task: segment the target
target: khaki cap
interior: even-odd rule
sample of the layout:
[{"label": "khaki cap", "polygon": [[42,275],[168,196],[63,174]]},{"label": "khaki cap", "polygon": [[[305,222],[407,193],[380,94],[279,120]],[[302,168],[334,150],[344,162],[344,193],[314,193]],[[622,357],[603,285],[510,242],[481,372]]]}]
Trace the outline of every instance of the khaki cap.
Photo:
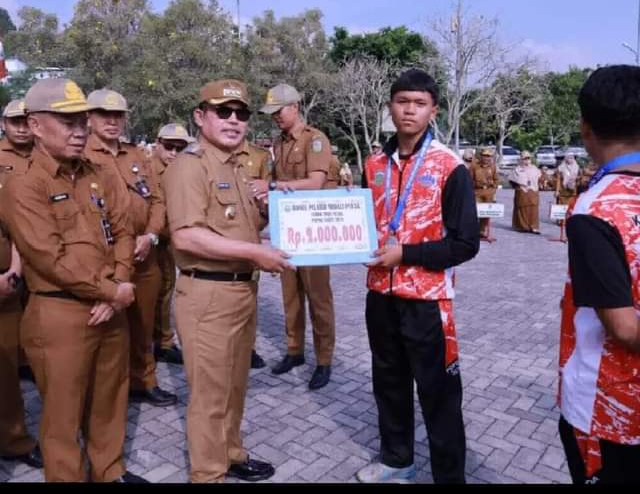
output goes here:
[{"label": "khaki cap", "polygon": [[102,110],[118,112],[127,112],[129,111],[126,99],[118,92],[106,88],[97,90],[90,93],[87,100],[91,110],[101,109]]},{"label": "khaki cap", "polygon": [[157,138],[167,140],[178,140],[183,141],[189,143],[195,142],[195,139],[189,136],[188,132],[182,125],[174,123],[170,123],[162,127],[159,132]]},{"label": "khaki cap", "polygon": [[520,158],[523,159],[530,158],[532,157],[530,152],[528,151],[522,151],[520,155]]},{"label": "khaki cap", "polygon": [[199,96],[199,103],[206,102],[213,105],[218,105],[233,101],[238,101],[248,106],[251,104],[246,85],[240,81],[232,79],[227,79],[210,82],[200,89]]},{"label": "khaki cap", "polygon": [[300,102],[302,98],[298,91],[292,86],[285,84],[281,84],[274,87],[268,91],[265,105],[259,110],[262,113],[271,115],[279,111],[286,106]]},{"label": "khaki cap", "polygon": [[44,112],[68,114],[85,112],[89,110],[89,106],[83,92],[74,81],[67,79],[57,78],[39,80],[30,88],[25,97],[26,113]]},{"label": "khaki cap", "polygon": [[483,156],[488,157],[492,157],[494,156],[494,152],[492,149],[488,148],[483,148],[481,151],[480,155]]},{"label": "khaki cap", "polygon": [[25,104],[23,98],[18,100],[14,100],[9,102],[3,110],[2,117],[7,118],[11,118],[22,117],[26,116],[25,109]]}]

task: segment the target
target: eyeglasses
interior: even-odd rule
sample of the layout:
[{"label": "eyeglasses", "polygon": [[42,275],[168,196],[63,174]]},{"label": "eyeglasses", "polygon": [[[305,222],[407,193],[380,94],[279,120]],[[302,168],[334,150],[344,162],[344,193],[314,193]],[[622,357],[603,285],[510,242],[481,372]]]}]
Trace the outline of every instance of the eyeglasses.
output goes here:
[{"label": "eyeglasses", "polygon": [[175,151],[179,153],[183,151],[187,146],[186,144],[174,144],[160,141],[165,150],[169,152]]},{"label": "eyeglasses", "polygon": [[227,106],[222,105],[220,106],[216,106],[210,107],[216,114],[220,119],[226,120],[230,118],[234,112],[239,122],[247,122],[250,118],[252,114],[251,110],[245,107],[238,109]]}]

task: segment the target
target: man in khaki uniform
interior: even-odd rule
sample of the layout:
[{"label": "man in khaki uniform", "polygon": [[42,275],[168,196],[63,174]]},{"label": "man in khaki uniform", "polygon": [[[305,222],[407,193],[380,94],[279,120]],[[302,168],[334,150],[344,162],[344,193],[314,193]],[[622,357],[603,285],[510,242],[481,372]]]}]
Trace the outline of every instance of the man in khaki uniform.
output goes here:
[{"label": "man in khaki uniform", "polygon": [[266,223],[266,207],[256,202],[249,188],[251,180],[241,161],[250,115],[248,95],[245,84],[234,79],[209,82],[199,93],[198,106],[194,111],[194,121],[200,129],[200,140],[179,156],[176,164],[168,168],[163,179],[166,195],[169,224],[176,261],[181,273],[176,284],[176,314],[177,328],[182,345],[190,396],[187,412],[187,434],[192,483],[221,482],[226,475],[252,481],[268,479],[275,471],[272,465],[249,458],[242,444],[240,431],[252,349],[255,341],[258,269],[277,273],[292,268],[283,252],[261,244],[259,232]]},{"label": "man in khaki uniform", "polygon": [[[156,308],[154,332],[154,355],[157,361],[162,361],[175,364],[183,364],[182,352],[176,345],[174,332],[170,324],[170,308],[176,280],[175,261],[170,248],[170,237],[168,227],[164,228],[160,234],[160,242],[157,249],[157,256],[161,274],[161,286]],[[151,160],[163,197],[164,193],[162,179],[167,168],[175,163],[177,157],[187,146],[195,141],[183,126],[175,123],[164,125],[159,131],[154,152]]]},{"label": "man in khaki uniform", "polygon": [[[494,158],[494,153],[491,149],[485,148],[480,152],[480,162],[473,165],[470,169],[475,191],[476,203],[494,203],[499,181],[496,164]],[[488,234],[489,220],[487,217],[480,220],[480,233],[482,238],[487,238]]]},{"label": "man in khaki uniform", "polygon": [[[308,387],[313,390],[322,388],[329,382],[335,341],[335,319],[333,297],[330,282],[330,267],[301,267],[295,272],[287,272],[281,277],[288,347],[287,354],[281,362],[273,368],[273,373],[277,375],[288,372],[294,367],[304,365],[305,295],[309,302],[317,364]],[[283,134],[274,142],[275,163],[274,181],[268,184],[268,190],[320,190],[324,188],[330,173],[331,161],[331,146],[326,136],[320,131],[306,124],[300,114],[299,105],[301,98],[297,90],[289,85],[282,84],[271,89],[261,112],[270,115]],[[254,186],[262,194],[267,186],[262,182]]]},{"label": "man in khaki uniform", "polygon": [[[20,461],[37,468],[43,467],[40,451],[35,441],[28,432],[25,424],[24,409],[18,374],[19,348],[19,328],[23,310],[20,298],[20,290],[22,270],[20,258],[5,229],[0,223],[0,387],[2,394],[0,401],[0,458],[6,461],[12,460]],[[25,106],[23,100],[14,100],[7,105],[2,114],[2,127],[6,137],[0,141],[0,195],[12,176],[24,175],[28,169],[28,159],[32,151],[33,138],[26,121]]]},{"label": "man in khaki uniform", "polygon": [[132,224],[136,242],[134,254],[135,271],[132,282],[136,285],[136,301],[126,310],[131,340],[130,347],[130,397],[134,400],[161,407],[173,405],[177,402],[177,396],[159,388],[156,376],[156,364],[153,352],[153,334],[156,304],[160,290],[161,276],[155,249],[159,243],[159,236],[166,223],[166,211],[163,195],[153,168],[136,146],[121,143],[119,139],[124,130],[127,103],[123,96],[113,90],[103,89],[92,92],[87,99],[90,108],[89,121],[91,132],[84,154],[91,161],[112,169],[122,177],[121,187],[128,193],[129,215]]},{"label": "man in khaki uniform", "polygon": [[335,189],[340,185],[341,178],[340,175],[341,167],[338,155],[338,146],[331,146],[331,158],[330,162],[329,171],[324,188],[328,190]]},{"label": "man in khaki uniform", "polygon": [[[253,180],[261,180],[265,181],[270,179],[272,173],[271,166],[271,154],[266,150],[245,140],[244,146],[239,154],[239,159],[244,167],[247,174]],[[251,355],[251,368],[256,369],[261,369],[267,366],[261,356],[253,349]]]},{"label": "man in khaki uniform", "polygon": [[[116,173],[81,158],[87,139],[87,104],[84,94],[74,82],[66,79],[48,79],[37,82],[28,92],[25,99],[28,125],[36,141],[26,175],[13,178],[0,196],[0,219],[6,224],[22,258],[24,274],[31,293],[21,325],[21,336],[43,403],[40,428],[40,439],[47,481],[78,482],[89,480],[100,482],[141,482],[145,480],[125,471],[123,451],[127,418],[128,364],[128,340],[126,320],[119,312],[134,301],[134,285],[130,283],[134,244],[124,198]],[[87,476],[85,453],[90,467]],[[79,439],[81,433],[84,452]]]}]

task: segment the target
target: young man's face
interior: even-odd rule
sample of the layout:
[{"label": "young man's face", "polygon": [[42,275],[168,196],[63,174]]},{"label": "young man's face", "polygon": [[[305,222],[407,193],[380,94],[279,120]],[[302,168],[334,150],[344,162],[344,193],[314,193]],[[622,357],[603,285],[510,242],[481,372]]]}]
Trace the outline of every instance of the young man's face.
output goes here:
[{"label": "young man's face", "polygon": [[33,136],[28,126],[26,116],[18,116],[20,117],[4,118],[2,126],[8,140],[12,144],[16,146],[26,146],[31,144],[33,140]]},{"label": "young man's face", "polygon": [[92,133],[98,137],[103,141],[115,141],[123,134],[126,116],[125,112],[119,111],[110,111],[99,109],[90,112],[90,124]]},{"label": "young man's face", "polygon": [[299,118],[299,110],[297,104],[292,104],[284,107],[280,110],[272,115],[272,119],[281,131],[286,132],[292,129],[297,122]]},{"label": "young man's face", "polygon": [[163,139],[158,142],[156,150],[159,158],[166,167],[172,164],[176,161],[177,155],[187,147],[187,142],[179,140],[173,140]]},{"label": "young man's face", "polygon": [[391,116],[394,124],[399,134],[412,135],[423,133],[428,126],[430,122],[436,118],[439,106],[435,105],[431,94],[427,92],[415,91],[400,91],[394,95],[389,105]]},{"label": "young man's face", "polygon": [[28,120],[29,127],[41,147],[54,158],[62,162],[68,162],[81,157],[88,137],[87,115],[85,112],[69,114],[58,114],[43,112],[29,115]]}]

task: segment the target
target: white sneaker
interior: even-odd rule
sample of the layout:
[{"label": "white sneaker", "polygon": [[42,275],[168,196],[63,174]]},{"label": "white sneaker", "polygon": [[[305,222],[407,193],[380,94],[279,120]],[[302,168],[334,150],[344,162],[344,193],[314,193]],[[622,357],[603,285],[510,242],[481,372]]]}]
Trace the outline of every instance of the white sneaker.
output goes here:
[{"label": "white sneaker", "polygon": [[416,475],[415,465],[403,468],[394,468],[377,462],[369,465],[360,470],[356,475],[358,480],[362,483],[409,483],[415,479]]}]

